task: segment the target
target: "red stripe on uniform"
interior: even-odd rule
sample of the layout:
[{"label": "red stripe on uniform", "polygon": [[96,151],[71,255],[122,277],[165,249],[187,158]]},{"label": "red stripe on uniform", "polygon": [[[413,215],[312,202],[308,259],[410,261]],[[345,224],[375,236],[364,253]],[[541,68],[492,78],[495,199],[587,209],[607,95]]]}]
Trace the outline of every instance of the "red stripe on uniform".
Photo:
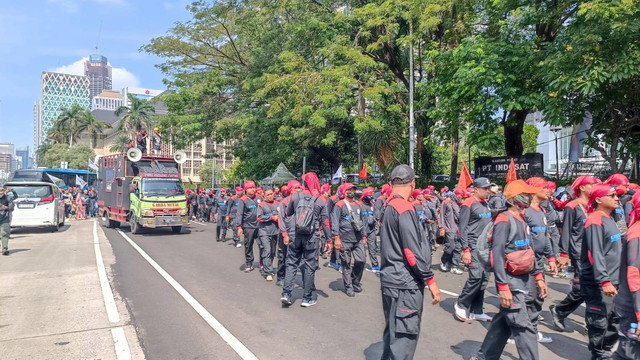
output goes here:
[{"label": "red stripe on uniform", "polygon": [[636,292],[640,290],[640,271],[637,267],[633,266],[628,266],[627,269],[627,277],[629,288],[631,292]]},{"label": "red stripe on uniform", "polygon": [[404,252],[405,256],[410,266],[415,266],[417,261],[416,262],[416,258],[414,254],[410,249],[406,248],[405,247]]},{"label": "red stripe on uniform", "polygon": [[591,265],[593,265],[593,261],[592,254],[590,250],[588,250],[588,259]]}]

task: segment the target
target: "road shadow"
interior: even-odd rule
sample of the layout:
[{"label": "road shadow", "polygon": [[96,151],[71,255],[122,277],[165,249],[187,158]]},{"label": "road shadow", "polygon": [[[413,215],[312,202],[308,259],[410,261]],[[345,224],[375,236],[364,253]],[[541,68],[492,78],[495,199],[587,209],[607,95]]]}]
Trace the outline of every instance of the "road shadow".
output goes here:
[{"label": "road shadow", "polygon": [[554,340],[552,343],[540,344],[539,342],[538,346],[543,346],[555,354],[560,358],[569,359],[588,359],[590,355],[586,341],[582,341],[563,335],[560,333],[556,333],[552,334],[546,334]]},{"label": "road shadow", "polygon": [[9,249],[9,255],[13,255],[13,254],[21,252],[29,251],[32,249]]},{"label": "road shadow", "polygon": [[549,282],[548,284],[547,282],[547,287],[556,291],[562,294],[568,294],[571,290],[571,284],[562,284],[553,282]]},{"label": "road shadow", "polygon": [[58,231],[54,231],[50,228],[46,227],[19,227],[11,229],[11,238],[15,239],[20,238],[13,235],[16,234],[38,234],[55,233],[66,232],[70,227],[69,223],[64,225],[60,227]]},{"label": "road shadow", "polygon": [[[465,340],[450,347],[453,352],[461,356],[462,359],[467,359],[478,352],[482,344],[481,342],[470,340]],[[500,358],[503,359],[511,359],[516,360],[520,358],[513,354],[508,351],[504,350]]]},{"label": "road shadow", "polygon": [[382,356],[384,348],[384,344],[381,340],[381,342],[374,343],[372,344],[364,350],[364,355],[366,360],[378,360],[382,358]]}]

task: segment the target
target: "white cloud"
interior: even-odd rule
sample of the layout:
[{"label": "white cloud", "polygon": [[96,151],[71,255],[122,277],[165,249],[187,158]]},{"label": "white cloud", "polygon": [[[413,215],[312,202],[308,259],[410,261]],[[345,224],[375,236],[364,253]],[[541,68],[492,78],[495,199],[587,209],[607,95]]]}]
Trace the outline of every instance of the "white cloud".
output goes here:
[{"label": "white cloud", "polygon": [[[126,70],[126,67],[112,67],[112,89],[119,91],[128,86],[131,87],[140,87],[140,81],[136,75]],[[58,67],[52,70],[54,72],[76,75],[84,75],[84,63],[88,60],[88,56],[68,65]]]},{"label": "white cloud", "polygon": [[48,3],[58,4],[63,10],[69,13],[77,13],[79,9],[80,2],[93,2],[101,4],[117,5],[122,6],[129,6],[126,0],[47,0]]}]

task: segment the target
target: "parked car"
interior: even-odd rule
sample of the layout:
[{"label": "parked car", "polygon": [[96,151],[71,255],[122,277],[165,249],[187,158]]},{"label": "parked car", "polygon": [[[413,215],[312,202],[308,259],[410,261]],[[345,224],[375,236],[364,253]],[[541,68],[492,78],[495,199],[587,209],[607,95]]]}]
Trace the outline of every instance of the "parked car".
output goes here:
[{"label": "parked car", "polygon": [[57,231],[64,225],[65,221],[64,203],[60,196],[59,188],[54,184],[46,182],[28,181],[22,182],[9,182],[4,185],[15,191],[17,197],[13,199],[15,206],[11,220],[11,227],[49,227],[53,231]]},{"label": "parked car", "polygon": [[449,182],[450,180],[450,176],[448,175],[435,175],[432,177],[432,181],[435,182]]}]

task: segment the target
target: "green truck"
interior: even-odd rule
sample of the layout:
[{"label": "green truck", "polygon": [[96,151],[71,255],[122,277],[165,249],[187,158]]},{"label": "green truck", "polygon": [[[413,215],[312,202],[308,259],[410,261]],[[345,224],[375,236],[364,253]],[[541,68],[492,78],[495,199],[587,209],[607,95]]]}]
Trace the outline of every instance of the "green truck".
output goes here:
[{"label": "green truck", "polygon": [[131,149],[125,154],[120,154],[101,157],[96,164],[99,167],[96,186],[98,193],[99,216],[105,226],[109,228],[116,228],[122,223],[130,223],[131,233],[138,234],[146,228],[171,228],[174,233],[180,233],[183,226],[189,226],[187,202],[181,178],[180,165],[185,161],[185,153],[179,152],[173,157],[154,155],[143,155],[138,149]]}]

